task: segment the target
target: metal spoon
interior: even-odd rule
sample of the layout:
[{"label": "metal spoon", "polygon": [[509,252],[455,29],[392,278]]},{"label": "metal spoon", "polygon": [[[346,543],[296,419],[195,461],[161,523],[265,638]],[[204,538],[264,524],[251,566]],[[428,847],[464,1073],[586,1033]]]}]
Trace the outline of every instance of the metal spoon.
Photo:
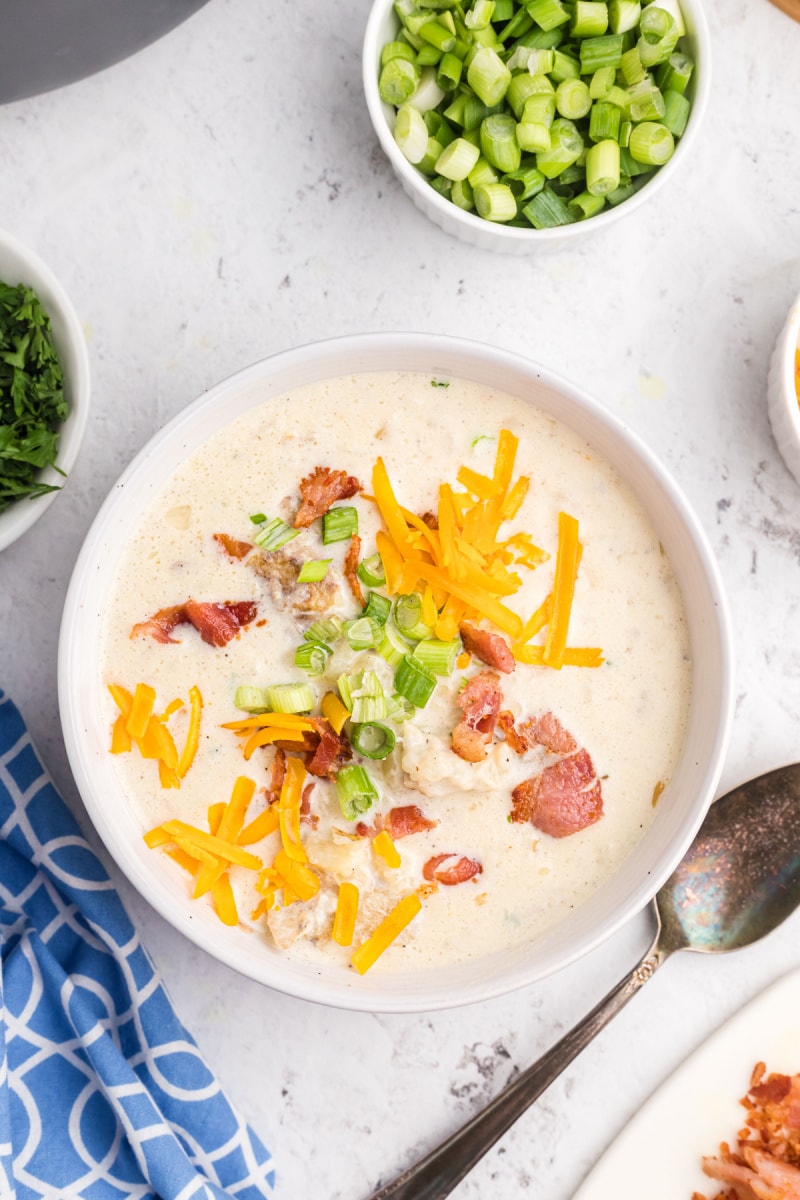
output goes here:
[{"label": "metal spoon", "polygon": [[697,836],[680,864],[651,902],[657,925],[655,938],[642,960],[584,1019],[455,1134],[411,1168],[373,1194],[370,1200],[443,1200],[510,1127],[637,992],[673,952],[684,949],[707,953],[724,952],[749,945],[773,930],[800,904],[800,763],[767,772],[727,793],[712,805]]}]

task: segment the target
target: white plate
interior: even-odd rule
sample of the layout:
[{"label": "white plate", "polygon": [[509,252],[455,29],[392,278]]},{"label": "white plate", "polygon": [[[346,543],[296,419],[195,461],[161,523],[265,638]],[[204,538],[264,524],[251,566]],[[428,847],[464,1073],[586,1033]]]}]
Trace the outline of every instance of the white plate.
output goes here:
[{"label": "white plate", "polygon": [[715,1155],[722,1140],[733,1144],[746,1114],[738,1101],[747,1091],[753,1066],[763,1060],[769,1072],[792,1074],[800,1071],[800,970],[795,970],[775,983],[732,1017],[674,1072],[620,1134],[582,1184],[572,1200],[643,1200],[690,1200],[694,1190],[713,1197],[721,1187],[702,1173],[700,1162],[703,1155]]}]

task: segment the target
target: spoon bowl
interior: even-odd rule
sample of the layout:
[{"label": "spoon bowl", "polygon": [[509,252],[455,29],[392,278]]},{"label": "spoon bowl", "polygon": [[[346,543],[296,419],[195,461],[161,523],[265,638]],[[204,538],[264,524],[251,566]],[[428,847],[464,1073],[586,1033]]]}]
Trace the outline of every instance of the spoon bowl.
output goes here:
[{"label": "spoon bowl", "polygon": [[369,1200],[443,1200],[510,1127],[637,992],[667,958],[680,949],[709,953],[727,952],[755,943],[779,926],[800,904],[800,763],[769,771],[730,791],[713,804],[686,855],[651,901],[657,932],[644,958],[566,1035],[446,1142],[389,1184],[376,1191]]}]

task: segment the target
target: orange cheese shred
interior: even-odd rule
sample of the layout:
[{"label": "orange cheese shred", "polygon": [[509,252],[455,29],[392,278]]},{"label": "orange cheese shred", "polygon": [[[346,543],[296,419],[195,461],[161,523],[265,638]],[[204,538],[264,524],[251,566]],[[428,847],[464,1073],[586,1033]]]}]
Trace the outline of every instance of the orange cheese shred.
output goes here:
[{"label": "orange cheese shred", "polygon": [[281,848],[276,855],[274,862],[274,867],[290,890],[299,900],[304,901],[310,900],[318,893],[320,886],[320,879],[308,864],[292,859],[285,850]]},{"label": "orange cheese shred", "polygon": [[217,914],[222,922],[227,926],[236,927],[239,922],[239,917],[231,882],[226,872],[214,883],[211,890]]},{"label": "orange cheese shred", "polygon": [[353,938],[358,911],[359,899],[359,890],[356,885],[348,881],[340,883],[333,925],[332,938],[337,944],[344,947],[351,946]]},{"label": "orange cheese shred", "polygon": [[350,716],[350,712],[340,699],[333,691],[329,691],[323,696],[320,706],[322,714],[336,734],[340,734],[343,727]]},{"label": "orange cheese shred", "polygon": [[143,738],[146,732],[152,714],[156,696],[155,690],[147,684],[141,682],[136,685],[126,723],[126,729],[133,739]]},{"label": "orange cheese shred", "polygon": [[391,868],[399,868],[402,861],[401,857],[388,831],[383,830],[376,835],[372,841],[372,847],[374,852]]},{"label": "orange cheese shred", "polygon": [[275,806],[270,806],[264,810],[247,825],[243,829],[236,840],[237,844],[241,846],[249,845],[261,840],[279,829],[279,816]]},{"label": "orange cheese shred", "polygon": [[308,861],[301,839],[300,828],[300,808],[306,771],[303,764],[299,758],[289,757],[286,764],[286,772],[278,802],[279,826],[283,848],[288,856],[296,862],[304,863]]},{"label": "orange cheese shred", "polygon": [[556,560],[551,614],[543,657],[544,664],[555,669],[560,669],[563,664],[581,549],[578,537],[578,521],[561,511],[558,521],[558,546]]},{"label": "orange cheese shred", "polygon": [[190,709],[190,718],[186,741],[177,765],[177,773],[182,778],[186,775],[193,763],[199,744],[201,716],[203,705],[203,698],[197,686],[192,686],[189,691]]},{"label": "orange cheese shred", "polygon": [[351,960],[357,971],[363,975],[391,945],[421,910],[422,904],[418,895],[414,892],[407,895],[400,900],[366,940],[354,953]]}]

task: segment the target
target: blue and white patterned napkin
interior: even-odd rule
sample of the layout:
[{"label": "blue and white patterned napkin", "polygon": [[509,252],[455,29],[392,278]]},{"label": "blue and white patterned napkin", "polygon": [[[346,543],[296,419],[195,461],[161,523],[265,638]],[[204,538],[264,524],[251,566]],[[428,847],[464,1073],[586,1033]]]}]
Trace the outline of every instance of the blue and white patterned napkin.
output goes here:
[{"label": "blue and white patterned napkin", "polygon": [[0,934],[2,938],[0,1033],[0,1195],[5,1200],[220,1200],[270,1200],[275,1176],[270,1155],[230,1104],[194,1042],[180,1022],[116,890],[39,761],[17,708],[0,690]]}]

